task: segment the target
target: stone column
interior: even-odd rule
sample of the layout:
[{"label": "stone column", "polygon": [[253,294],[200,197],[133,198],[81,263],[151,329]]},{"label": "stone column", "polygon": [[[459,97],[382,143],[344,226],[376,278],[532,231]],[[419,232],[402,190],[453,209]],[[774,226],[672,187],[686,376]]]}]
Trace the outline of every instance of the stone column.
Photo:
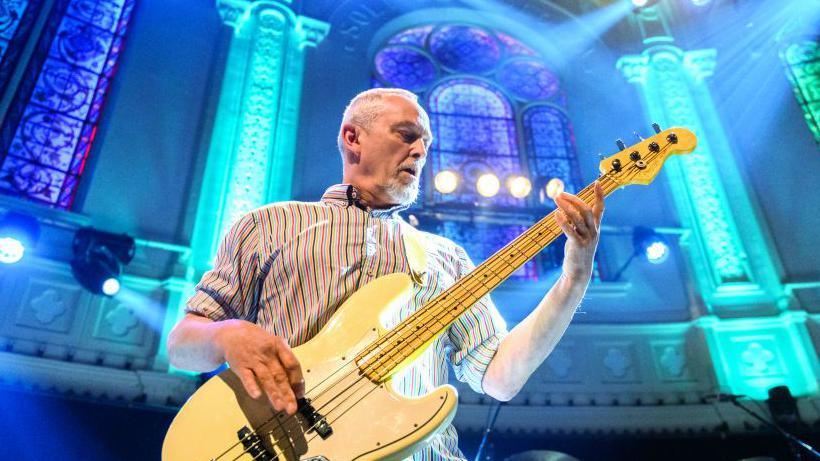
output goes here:
[{"label": "stone column", "polygon": [[305,50],[308,46],[316,46],[327,34],[330,25],[307,17],[295,15],[282,1],[219,0],[218,5],[224,21],[234,29],[197,211],[192,244],[192,265],[197,275],[209,268],[220,239],[231,225],[243,214],[266,203],[290,199]]},{"label": "stone column", "polygon": [[[622,57],[616,64],[627,80],[636,85],[648,120],[660,123],[662,127],[679,126],[691,129],[698,136],[698,148],[689,155],[670,158],[664,168],[668,178],[681,224],[691,230],[691,237],[685,246],[690,272],[707,309],[693,323],[699,330],[711,356],[717,387],[715,391],[747,395],[756,399],[765,399],[769,388],[786,384],[797,397],[817,394],[820,368],[806,325],[807,316],[805,312],[787,310],[788,304],[779,276],[777,255],[764,233],[740,172],[734,160],[731,144],[718,116],[706,81],[712,74],[716,64],[716,50],[685,51],[675,46],[667,27],[651,29],[665,32],[653,35],[646,32],[652,28],[642,27],[640,31],[648,48],[641,54]],[[654,24],[663,19],[657,10],[642,14],[641,21]]]},{"label": "stone column", "polygon": [[776,314],[786,306],[783,290],[778,278],[776,257],[769,242],[765,239],[743,181],[735,163],[730,144],[722,127],[705,80],[712,75],[716,56],[715,50],[684,51],[672,45],[658,45],[649,48],[641,54],[621,57],[617,65],[625,77],[637,86],[648,119],[660,123],[662,127],[681,126],[691,129],[698,137],[698,148],[689,155],[670,158],[664,169],[669,178],[676,207],[683,225],[692,230],[692,237],[686,246],[693,275],[709,313],[727,317]]},{"label": "stone column", "polygon": [[[267,203],[289,199],[291,192],[305,53],[306,48],[318,45],[329,32],[329,24],[296,14],[282,1],[217,0],[220,15],[233,32],[199,198],[185,283],[176,283],[169,299],[161,345],[164,350],[169,331],[183,315],[185,302],[203,273],[211,268],[218,244],[229,228],[239,217],[251,210]],[[163,350],[158,353],[157,362],[161,366],[168,362]]]}]

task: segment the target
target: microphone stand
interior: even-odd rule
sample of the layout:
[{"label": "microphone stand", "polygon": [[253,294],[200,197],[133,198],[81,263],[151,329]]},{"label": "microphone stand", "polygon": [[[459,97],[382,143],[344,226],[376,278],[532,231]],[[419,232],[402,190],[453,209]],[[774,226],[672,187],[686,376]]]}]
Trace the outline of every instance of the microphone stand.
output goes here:
[{"label": "microphone stand", "polygon": [[752,410],[739,403],[737,397],[733,397],[728,399],[732,404],[741,409],[759,421],[770,427],[774,428],[780,435],[786,439],[797,461],[802,459],[799,450],[795,449],[795,446],[801,447],[811,454],[815,460],[820,460],[820,453],[810,445],[784,429],[774,422],[770,422],[756,413]]},{"label": "microphone stand", "polygon": [[488,417],[488,421],[483,434],[482,439],[478,448],[476,456],[474,461],[482,461],[481,457],[483,453],[485,445],[494,427],[502,402],[500,401],[496,401],[491,408]]}]

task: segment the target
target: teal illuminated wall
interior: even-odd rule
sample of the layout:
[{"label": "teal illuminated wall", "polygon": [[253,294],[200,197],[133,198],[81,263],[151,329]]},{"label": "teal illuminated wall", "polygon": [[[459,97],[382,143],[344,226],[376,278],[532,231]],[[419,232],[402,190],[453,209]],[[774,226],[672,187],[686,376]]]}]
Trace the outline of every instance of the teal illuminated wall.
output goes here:
[{"label": "teal illuminated wall", "polygon": [[818,371],[817,356],[806,327],[807,314],[802,311],[787,311],[788,303],[779,277],[777,257],[764,233],[749,197],[746,186],[734,160],[735,156],[716,109],[707,82],[720,60],[715,49],[687,51],[677,47],[660,10],[654,7],[636,17],[647,48],[640,54],[620,57],[617,66],[627,80],[637,87],[648,121],[656,121],[664,127],[685,126],[698,135],[698,148],[690,155],[670,159],[665,167],[674,201],[682,225],[692,231],[686,246],[690,275],[695,281],[704,309],[694,323],[703,331],[712,360],[719,390],[764,399],[769,388],[786,383],[794,395],[816,395]]}]

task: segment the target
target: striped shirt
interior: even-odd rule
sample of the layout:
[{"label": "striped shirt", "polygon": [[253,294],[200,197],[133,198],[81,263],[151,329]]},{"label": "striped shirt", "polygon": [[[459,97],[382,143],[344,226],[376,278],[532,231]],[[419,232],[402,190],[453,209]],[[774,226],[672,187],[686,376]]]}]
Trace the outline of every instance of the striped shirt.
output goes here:
[{"label": "striped shirt", "polygon": [[[414,282],[412,299],[387,320],[387,328],[394,326],[473,269],[474,265],[462,247],[443,237],[411,229],[398,213],[408,207],[398,206],[387,209],[370,209],[357,200],[358,192],[352,185],[338,184],[327,189],[320,202],[279,202],[251,211],[235,223],[219,247],[213,269],[205,273],[188,303],[187,311],[218,321],[233,318],[254,322],[272,334],[286,338],[292,347],[305,343],[315,335],[349,296],[366,283],[385,274],[411,271],[412,263],[405,248],[404,237],[412,232],[421,237],[426,255],[426,269],[422,285]],[[448,381],[447,361],[452,365],[456,378],[467,383],[477,392],[482,392],[481,384],[484,373],[506,331],[506,326],[489,297],[485,296],[455,322],[410,366],[394,377],[393,384],[397,391],[409,396],[421,395]],[[458,447],[456,430],[450,425],[426,448],[409,459],[416,460],[465,460]]]}]

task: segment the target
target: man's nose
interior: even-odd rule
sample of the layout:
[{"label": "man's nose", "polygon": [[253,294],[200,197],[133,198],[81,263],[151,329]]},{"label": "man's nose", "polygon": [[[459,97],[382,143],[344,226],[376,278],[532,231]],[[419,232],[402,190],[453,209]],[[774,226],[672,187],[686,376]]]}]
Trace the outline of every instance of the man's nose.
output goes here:
[{"label": "man's nose", "polygon": [[424,142],[423,139],[419,138],[413,144],[411,151],[411,156],[417,159],[425,159],[427,155],[427,147]]}]

